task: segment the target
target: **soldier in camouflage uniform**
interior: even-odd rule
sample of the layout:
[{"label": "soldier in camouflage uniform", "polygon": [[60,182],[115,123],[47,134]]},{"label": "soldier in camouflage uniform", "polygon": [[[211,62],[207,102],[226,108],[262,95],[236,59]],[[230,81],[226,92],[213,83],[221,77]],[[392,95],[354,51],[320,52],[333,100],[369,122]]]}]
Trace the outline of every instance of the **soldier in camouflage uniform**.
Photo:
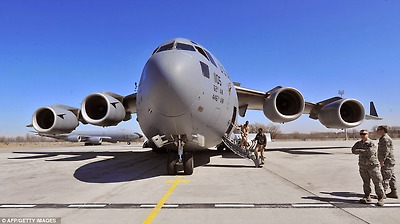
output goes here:
[{"label": "soldier in camouflage uniform", "polygon": [[382,182],[382,176],[379,167],[379,162],[377,156],[377,150],[376,146],[373,141],[369,139],[369,135],[367,130],[361,130],[360,132],[361,140],[355,143],[352,149],[352,154],[359,154],[359,172],[363,182],[364,198],[360,199],[360,203],[366,203],[372,201],[370,196],[371,192],[371,187],[370,182],[371,178],[375,187],[375,192],[378,198],[377,206],[383,206],[384,204],[383,197],[384,199],[384,194]]},{"label": "soldier in camouflage uniform", "polygon": [[242,138],[240,142],[240,145],[238,145],[242,148],[243,146],[243,144],[246,150],[248,154],[249,153],[248,148],[249,144],[248,143],[248,139],[247,137],[249,133],[249,121],[246,121],[245,124],[241,125],[238,125],[239,129],[240,127],[241,134],[241,138]]},{"label": "soldier in camouflage uniform", "polygon": [[379,126],[377,129],[377,133],[381,136],[379,140],[378,147],[378,159],[380,163],[381,167],[381,171],[383,179],[383,183],[384,191],[386,192],[390,185],[391,192],[386,195],[387,197],[394,198],[398,198],[396,186],[396,178],[394,173],[394,169],[395,163],[393,147],[392,140],[387,133],[387,126]]},{"label": "soldier in camouflage uniform", "polygon": [[257,144],[254,153],[256,157],[256,159],[259,159],[258,153],[260,150],[261,156],[261,161],[260,165],[263,165],[264,163],[264,151],[266,147],[267,143],[266,136],[263,132],[263,129],[261,128],[259,128],[256,137],[251,141],[257,141]]}]

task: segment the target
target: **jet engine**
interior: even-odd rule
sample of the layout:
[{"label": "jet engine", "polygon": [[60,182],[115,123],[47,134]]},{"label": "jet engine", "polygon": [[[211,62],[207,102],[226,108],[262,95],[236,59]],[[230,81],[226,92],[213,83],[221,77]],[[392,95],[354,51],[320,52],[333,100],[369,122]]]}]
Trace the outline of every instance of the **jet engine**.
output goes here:
[{"label": "jet engine", "polygon": [[68,133],[75,129],[79,124],[77,116],[78,112],[78,109],[62,105],[54,105],[52,106],[44,107],[37,109],[34,113],[32,117],[32,124],[35,130],[40,133],[55,134]]},{"label": "jet engine", "polygon": [[100,137],[90,137],[88,140],[88,142],[92,144],[99,145],[102,143],[102,138]]},{"label": "jet engine", "polygon": [[329,128],[339,128],[337,129],[351,128],[355,127],[359,125],[363,122],[365,115],[365,110],[363,105],[358,101],[354,99],[340,99],[324,106],[319,113],[318,118],[321,123],[325,126]]},{"label": "jet engine", "polygon": [[81,142],[82,140],[81,136],[77,135],[69,135],[67,138],[68,141],[71,142]]},{"label": "jet engine", "polygon": [[274,91],[265,99],[263,107],[263,112],[267,118],[274,122],[282,123],[292,121],[300,117],[302,114],[305,107],[305,102],[303,97],[301,93],[297,89],[285,87],[280,87]]},{"label": "jet engine", "polygon": [[119,100],[115,98],[119,98],[117,94],[110,93],[101,93],[95,93],[88,96],[83,100],[81,107],[81,113],[84,120],[89,123],[94,125],[101,126],[112,126],[116,125],[121,122],[125,118],[126,114],[125,109],[122,103],[121,103],[123,99]]}]

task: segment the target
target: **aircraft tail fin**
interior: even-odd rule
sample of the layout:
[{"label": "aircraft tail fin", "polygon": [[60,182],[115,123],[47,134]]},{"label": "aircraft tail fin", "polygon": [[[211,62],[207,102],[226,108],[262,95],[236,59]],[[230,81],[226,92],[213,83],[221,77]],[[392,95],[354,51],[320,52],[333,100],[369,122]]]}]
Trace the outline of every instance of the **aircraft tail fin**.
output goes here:
[{"label": "aircraft tail fin", "polygon": [[373,102],[371,100],[370,105],[370,115],[366,115],[365,118],[365,119],[370,120],[381,120],[383,119],[379,117]]}]

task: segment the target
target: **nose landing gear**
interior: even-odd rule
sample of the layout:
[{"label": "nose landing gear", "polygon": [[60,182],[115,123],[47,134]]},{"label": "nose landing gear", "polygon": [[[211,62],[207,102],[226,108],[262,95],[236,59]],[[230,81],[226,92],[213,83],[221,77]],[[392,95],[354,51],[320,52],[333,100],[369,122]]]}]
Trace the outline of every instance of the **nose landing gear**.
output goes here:
[{"label": "nose landing gear", "polygon": [[191,152],[184,152],[183,148],[185,143],[180,139],[178,139],[176,143],[178,147],[178,154],[175,153],[177,152],[171,151],[169,152],[167,164],[167,171],[169,175],[175,175],[179,173],[184,173],[185,175],[189,175],[193,174],[194,166],[193,153]]}]

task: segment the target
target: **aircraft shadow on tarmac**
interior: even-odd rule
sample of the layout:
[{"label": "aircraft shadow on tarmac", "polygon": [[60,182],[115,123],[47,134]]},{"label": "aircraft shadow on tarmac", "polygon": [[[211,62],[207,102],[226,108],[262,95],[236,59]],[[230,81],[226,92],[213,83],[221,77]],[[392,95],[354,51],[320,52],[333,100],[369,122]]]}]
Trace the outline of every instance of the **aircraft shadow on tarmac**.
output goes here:
[{"label": "aircraft shadow on tarmac", "polygon": [[352,199],[355,198],[362,198],[364,194],[357,193],[353,192],[320,192],[320,193],[328,195],[330,195],[333,197],[327,197],[313,196],[301,197],[304,199],[318,200],[322,202],[335,203],[342,203],[359,204],[359,199]]},{"label": "aircraft shadow on tarmac", "polygon": [[[45,162],[65,162],[84,161],[98,158],[80,167],[74,172],[74,177],[82,182],[95,183],[109,183],[133,181],[167,175],[166,166],[168,157],[166,153],[155,153],[151,151],[98,151],[62,152],[54,150],[45,152],[41,151],[19,152],[13,152],[17,154],[30,154],[29,156],[10,158],[19,160],[28,159],[41,159],[46,158]],[[210,158],[214,156],[220,156],[233,159],[236,158],[243,159],[230,151],[219,152],[215,150],[207,150],[205,151],[199,151],[194,153],[195,167],[203,166],[212,167],[245,168],[254,168],[253,166],[216,164],[210,164]],[[316,151],[314,150],[342,148],[345,147],[324,147],[306,148],[275,148],[267,149],[267,151],[278,151],[286,153],[303,155],[324,154],[330,154],[332,153]],[[53,158],[51,157],[63,156],[64,158]],[[101,156],[105,158],[98,160]]]},{"label": "aircraft shadow on tarmac", "polygon": [[[30,159],[41,159],[46,158],[45,162],[65,162],[84,161],[98,158],[97,159],[79,167],[73,174],[75,178],[83,182],[94,183],[111,183],[133,181],[167,175],[166,167],[168,154],[166,153],[155,153],[149,150],[150,151],[118,151],[114,152],[110,151],[102,152],[87,151],[77,152],[59,152],[55,151],[47,152],[40,151],[20,152],[13,152],[17,154],[32,154],[28,156],[9,158],[21,160]],[[204,166],[210,162],[210,157],[221,155],[225,158],[241,158],[230,152],[219,152],[215,150],[208,150],[206,151],[199,151],[194,153],[194,167]],[[61,156],[66,158],[51,158]]]},{"label": "aircraft shadow on tarmac", "polygon": [[331,146],[333,147],[327,146],[329,147],[301,147],[295,148],[297,147],[285,148],[268,148],[267,147],[266,152],[271,151],[277,151],[291,154],[304,155],[329,155],[334,154],[329,152],[325,152],[317,151],[318,150],[340,149],[345,149],[349,147],[339,147]]}]

